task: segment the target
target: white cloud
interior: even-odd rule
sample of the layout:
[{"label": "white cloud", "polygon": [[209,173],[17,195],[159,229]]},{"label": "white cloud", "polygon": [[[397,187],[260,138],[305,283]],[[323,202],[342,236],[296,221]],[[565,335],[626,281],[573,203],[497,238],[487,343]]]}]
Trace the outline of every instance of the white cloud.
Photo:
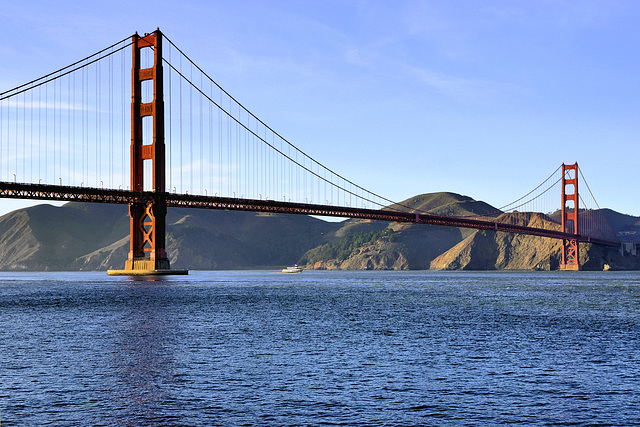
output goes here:
[{"label": "white cloud", "polygon": [[480,78],[472,78],[458,77],[425,68],[404,64],[401,67],[408,76],[411,76],[421,84],[455,101],[467,104],[482,104],[487,105],[494,104],[503,100],[506,98],[515,96],[522,97],[529,97],[534,96],[530,90],[512,84],[499,82]]}]

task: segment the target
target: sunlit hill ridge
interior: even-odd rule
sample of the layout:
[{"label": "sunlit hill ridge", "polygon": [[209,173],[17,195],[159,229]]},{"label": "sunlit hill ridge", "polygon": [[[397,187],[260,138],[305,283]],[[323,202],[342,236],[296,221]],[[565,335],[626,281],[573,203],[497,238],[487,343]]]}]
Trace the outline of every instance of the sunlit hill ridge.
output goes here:
[{"label": "sunlit hill ridge", "polygon": [[[372,269],[556,270],[560,262],[560,242],[547,238],[440,226],[351,219],[338,223],[325,221],[308,216],[171,208],[167,216],[167,252],[174,268],[203,269],[271,269],[297,263],[308,269]],[[42,205],[14,211],[0,218],[0,270],[8,271],[85,270],[104,270],[123,267],[128,251],[129,220],[126,206],[69,203],[61,207]],[[438,215],[466,216],[472,214],[496,213],[496,209],[487,203],[453,193],[440,192],[415,196],[400,203],[414,209]],[[582,244],[580,257],[584,269],[602,270],[605,264],[614,269],[640,269],[640,257],[623,256],[615,249]],[[603,213],[617,233],[632,239],[640,234],[640,218],[605,209]],[[538,214],[502,214],[514,217],[521,225],[559,227],[555,217]]]}]

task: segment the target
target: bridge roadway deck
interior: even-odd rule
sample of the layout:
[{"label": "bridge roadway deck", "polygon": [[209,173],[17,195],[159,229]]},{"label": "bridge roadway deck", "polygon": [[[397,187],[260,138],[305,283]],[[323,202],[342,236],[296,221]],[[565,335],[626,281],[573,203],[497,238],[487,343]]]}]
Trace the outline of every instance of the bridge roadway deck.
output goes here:
[{"label": "bridge roadway deck", "polygon": [[322,205],[269,200],[244,199],[171,193],[137,192],[126,190],[104,189],[88,187],[63,186],[44,184],[12,183],[0,181],[0,198],[7,198],[124,204],[164,199],[168,207],[178,207],[208,209],[249,211],[353,218],[436,225],[508,232],[558,239],[576,240],[609,246],[619,246],[620,242],[567,233],[493,221],[459,217],[450,217],[421,213]]}]

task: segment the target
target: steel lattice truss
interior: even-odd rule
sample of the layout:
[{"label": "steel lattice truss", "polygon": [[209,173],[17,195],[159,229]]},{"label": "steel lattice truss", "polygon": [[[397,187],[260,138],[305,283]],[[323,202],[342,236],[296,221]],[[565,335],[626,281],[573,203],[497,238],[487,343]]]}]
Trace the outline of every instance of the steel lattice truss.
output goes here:
[{"label": "steel lattice truss", "polygon": [[587,242],[611,246],[619,246],[619,242],[551,230],[542,229],[493,221],[441,216],[432,214],[331,206],[268,200],[244,199],[209,196],[148,192],[150,191],[136,192],[132,191],[37,184],[31,184],[0,182],[0,198],[10,198],[121,204],[166,202],[166,206],[190,208],[247,211],[354,218],[407,223],[413,223],[509,232],[558,239],[576,239],[581,242]]}]

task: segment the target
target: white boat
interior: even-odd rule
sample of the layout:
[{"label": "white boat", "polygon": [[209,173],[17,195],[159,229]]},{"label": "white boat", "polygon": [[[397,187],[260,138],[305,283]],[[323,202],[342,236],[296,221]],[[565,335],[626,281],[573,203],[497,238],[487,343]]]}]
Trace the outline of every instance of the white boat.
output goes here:
[{"label": "white boat", "polygon": [[296,265],[285,268],[285,269],[282,270],[282,273],[300,273],[304,270]]}]

